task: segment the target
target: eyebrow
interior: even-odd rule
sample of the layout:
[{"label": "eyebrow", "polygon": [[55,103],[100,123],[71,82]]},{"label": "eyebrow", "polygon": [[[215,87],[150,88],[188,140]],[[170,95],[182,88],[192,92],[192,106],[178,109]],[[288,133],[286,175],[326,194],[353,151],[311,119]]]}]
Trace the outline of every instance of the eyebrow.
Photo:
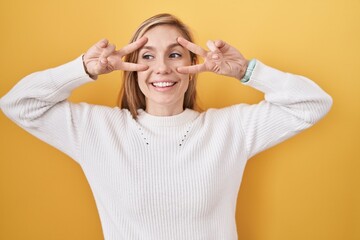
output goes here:
[{"label": "eyebrow", "polygon": [[[173,43],[169,45],[168,45],[167,49],[169,49],[179,46],[182,48],[184,47],[182,46],[178,43]],[[140,49],[140,50],[144,49],[153,50],[156,48],[153,46],[146,45],[141,48]]]}]

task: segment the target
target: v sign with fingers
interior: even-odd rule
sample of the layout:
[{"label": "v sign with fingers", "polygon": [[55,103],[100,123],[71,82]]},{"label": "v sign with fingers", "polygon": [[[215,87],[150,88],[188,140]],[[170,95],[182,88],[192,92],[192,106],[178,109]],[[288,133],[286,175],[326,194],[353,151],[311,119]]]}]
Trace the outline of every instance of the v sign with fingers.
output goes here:
[{"label": "v sign with fingers", "polygon": [[185,74],[194,74],[207,71],[213,72],[219,74],[237,78],[238,80],[242,79],[246,71],[247,65],[248,67],[248,62],[238,50],[223,41],[219,40],[215,41],[208,41],[207,45],[210,51],[205,50],[199,46],[181,37],[178,38],[178,43],[190,51],[204,58],[204,62],[200,64],[182,67],[177,68],[178,72]]},{"label": "v sign with fingers", "polygon": [[137,50],[143,46],[148,40],[146,37],[143,37],[132,43],[127,45],[120,50],[116,50],[115,45],[109,44],[108,40],[104,39],[100,41],[94,45],[85,53],[83,58],[84,64],[86,71],[92,78],[96,79],[98,75],[102,74],[106,74],[111,72],[115,70],[134,71],[142,71],[146,70],[149,66],[142,64],[130,63],[122,61],[122,58],[126,55]]}]

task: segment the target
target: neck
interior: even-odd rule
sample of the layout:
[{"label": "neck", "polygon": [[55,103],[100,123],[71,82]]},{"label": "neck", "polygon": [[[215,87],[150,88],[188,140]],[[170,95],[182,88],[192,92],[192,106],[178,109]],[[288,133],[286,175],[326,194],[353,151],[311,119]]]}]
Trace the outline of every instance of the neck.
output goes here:
[{"label": "neck", "polygon": [[183,106],[181,105],[174,106],[172,105],[165,105],[151,104],[147,104],[146,108],[146,112],[149,114],[156,116],[173,116],[179,114],[184,111]]}]

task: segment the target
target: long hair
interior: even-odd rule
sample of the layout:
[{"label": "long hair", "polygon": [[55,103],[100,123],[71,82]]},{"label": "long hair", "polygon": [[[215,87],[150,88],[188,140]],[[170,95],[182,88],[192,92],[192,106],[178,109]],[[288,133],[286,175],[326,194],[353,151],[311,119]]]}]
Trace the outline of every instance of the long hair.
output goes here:
[{"label": "long hair", "polygon": [[[136,71],[124,71],[122,85],[119,95],[118,104],[120,108],[128,109],[131,113],[135,120],[137,117],[137,109],[146,109],[146,103],[144,94],[141,91],[138,84],[138,76]],[[184,38],[193,43],[193,38],[191,33],[188,27],[180,20],[174,16],[170,14],[165,13],[156,15],[144,21],[138,28],[130,41],[130,43],[135,41],[142,37],[147,31],[157,26],[162,25],[170,25],[176,27],[181,33]],[[186,108],[194,109],[195,105],[196,97],[196,81],[197,75],[191,75],[192,80],[189,83],[188,89],[185,93],[183,106],[184,110]],[[127,62],[137,63],[138,59],[138,50],[125,56],[124,60]],[[197,59],[196,54],[190,52],[191,64],[197,64]]]}]

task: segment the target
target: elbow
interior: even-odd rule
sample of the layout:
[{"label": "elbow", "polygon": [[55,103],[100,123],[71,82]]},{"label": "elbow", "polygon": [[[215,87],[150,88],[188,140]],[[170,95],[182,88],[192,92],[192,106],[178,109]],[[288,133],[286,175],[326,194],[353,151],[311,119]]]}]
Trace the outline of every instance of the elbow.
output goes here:
[{"label": "elbow", "polygon": [[333,104],[333,99],[330,95],[326,94],[326,96],[325,96],[323,101],[324,103],[324,111],[323,115],[325,116],[331,109]]},{"label": "elbow", "polygon": [[29,127],[27,128],[33,127],[37,124],[36,123],[37,116],[36,116],[39,111],[40,110],[34,111],[35,107],[29,100],[25,99],[13,98],[6,95],[0,99],[0,108],[5,115],[6,116],[11,120],[17,124],[23,127]]},{"label": "elbow", "polygon": [[18,122],[19,116],[18,118],[16,103],[15,105],[16,100],[11,98],[10,96],[9,98],[7,94],[0,99],[0,108],[4,115],[8,117],[11,120],[15,122]]},{"label": "elbow", "polygon": [[0,98],[0,108],[5,115],[8,115],[11,108],[8,106],[11,105],[7,99],[6,96],[2,96],[4,97]]},{"label": "elbow", "polygon": [[306,121],[312,125],[313,125],[322,119],[328,114],[331,109],[333,104],[333,100],[331,96],[326,93],[324,93],[321,97],[316,100],[310,105],[309,106],[308,112],[309,114]]}]

